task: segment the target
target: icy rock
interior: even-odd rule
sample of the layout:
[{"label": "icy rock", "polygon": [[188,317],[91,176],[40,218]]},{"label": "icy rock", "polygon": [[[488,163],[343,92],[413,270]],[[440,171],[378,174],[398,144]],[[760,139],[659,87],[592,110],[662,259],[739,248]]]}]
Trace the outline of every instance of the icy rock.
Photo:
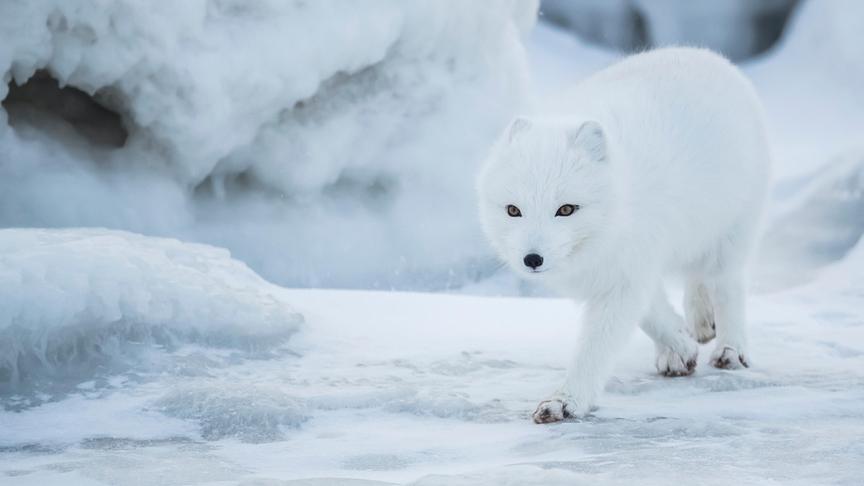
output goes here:
[{"label": "icy rock", "polygon": [[630,0],[543,0],[541,6],[542,18],[573,31],[581,38],[591,43],[613,47],[625,51],[632,51],[649,44],[643,20]]},{"label": "icy rock", "polygon": [[788,27],[789,35],[785,36],[781,51],[777,55],[784,57],[784,61],[800,63],[801,67],[813,71],[826,70],[830,77],[842,82],[860,98],[861,87],[864,81],[864,44],[861,40],[861,34],[864,30],[864,3],[853,0],[811,1],[803,3],[795,12]]},{"label": "icy rock", "polygon": [[755,2],[747,0],[728,0],[720,2],[705,0],[616,0],[612,1],[594,0],[543,0],[541,10],[544,18],[572,30],[582,38],[590,42],[629,51],[651,46],[680,45],[697,45],[719,51],[734,60],[746,59],[767,49],[780,37],[787,19],[798,0],[767,0]]},{"label": "icy rock", "polygon": [[765,0],[754,2],[747,0],[728,0],[721,2],[681,0],[668,0],[660,2],[647,0],[633,0],[634,5],[646,20],[648,37],[652,46],[678,45],[682,44],[707,47],[722,53],[733,60],[742,60],[764,51],[773,45],[780,36],[796,0]]}]

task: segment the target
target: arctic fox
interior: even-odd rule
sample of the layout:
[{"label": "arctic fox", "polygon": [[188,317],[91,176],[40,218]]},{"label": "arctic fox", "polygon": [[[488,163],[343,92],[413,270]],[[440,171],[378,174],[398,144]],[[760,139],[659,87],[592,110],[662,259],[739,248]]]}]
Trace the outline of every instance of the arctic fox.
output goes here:
[{"label": "arctic fox", "polygon": [[[770,158],[759,100],[752,85],[727,60],[705,49],[667,48],[635,55],[599,72],[553,100],[556,104],[541,116],[516,118],[496,143],[479,176],[480,217],[487,236],[500,256],[522,277],[540,280],[559,293],[586,301],[583,323],[574,358],[562,388],[540,403],[532,417],[538,424],[590,413],[612,367],[614,354],[637,324],[656,342],[656,367],[663,376],[691,375],[696,365],[698,345],[716,337],[717,343],[709,362],[715,367],[732,369],[748,366],[749,354],[745,323],[745,267],[754,241],[769,180]],[[675,312],[664,293],[663,279],[673,273],[685,277],[684,319]]]}]

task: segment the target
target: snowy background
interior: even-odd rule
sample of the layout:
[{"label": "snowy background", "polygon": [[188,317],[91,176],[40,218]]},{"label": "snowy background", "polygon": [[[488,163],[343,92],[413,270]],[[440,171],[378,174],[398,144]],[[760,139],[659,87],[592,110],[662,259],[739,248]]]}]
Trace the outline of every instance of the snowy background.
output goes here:
[{"label": "snowy background", "polygon": [[[10,484],[315,484],[671,484],[859,484],[864,474],[864,177],[864,4],[855,0],[777,0],[708,2],[644,0],[545,0],[541,8],[532,0],[436,1],[363,0],[192,0],[171,4],[128,0],[0,1],[0,428],[0,484]],[[473,191],[475,170],[493,138],[513,114],[639,48],[672,43],[704,44],[728,54],[754,82],[766,105],[775,155],[775,182],[763,244],[754,265],[750,303],[754,367],[730,373],[701,365],[690,378],[669,380],[653,374],[653,345],[639,333],[629,342],[597,412],[587,420],[539,427],[527,415],[559,380],[578,325],[578,306],[520,283],[498,264],[478,230]]]}]

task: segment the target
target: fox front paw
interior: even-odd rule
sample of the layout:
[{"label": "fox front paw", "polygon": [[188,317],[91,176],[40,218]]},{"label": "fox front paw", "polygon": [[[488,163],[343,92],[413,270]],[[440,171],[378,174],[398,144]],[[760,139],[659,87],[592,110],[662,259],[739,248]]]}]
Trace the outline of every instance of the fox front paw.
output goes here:
[{"label": "fox front paw", "polygon": [[569,418],[581,417],[588,414],[590,408],[580,407],[570,398],[564,395],[557,395],[540,402],[532,416],[534,423],[541,424],[559,422]]},{"label": "fox front paw", "polygon": [[554,398],[556,399],[550,399],[540,402],[532,416],[535,423],[539,424],[559,422],[571,416],[567,408],[568,404],[562,399]]},{"label": "fox front paw", "polygon": [[694,372],[697,364],[698,350],[698,346],[694,340],[688,336],[679,340],[674,348],[669,346],[658,346],[655,365],[660,374],[667,377],[673,377],[688,376]]},{"label": "fox front paw", "polygon": [[678,377],[691,375],[696,369],[698,351],[690,353],[682,354],[672,350],[670,347],[666,349],[658,352],[655,365],[660,374],[667,377]]}]

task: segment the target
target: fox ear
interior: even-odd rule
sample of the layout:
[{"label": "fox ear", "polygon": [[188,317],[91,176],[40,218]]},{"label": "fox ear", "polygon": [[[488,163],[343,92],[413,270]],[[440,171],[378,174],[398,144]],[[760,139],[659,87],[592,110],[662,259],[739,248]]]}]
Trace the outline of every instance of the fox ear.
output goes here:
[{"label": "fox ear", "polygon": [[509,126],[506,131],[506,140],[511,143],[517,135],[530,129],[532,124],[527,118],[518,117],[513,120]]},{"label": "fox ear", "polygon": [[584,152],[593,160],[604,163],[607,159],[607,151],[606,136],[600,124],[594,121],[586,121],[579,128],[569,133],[568,136],[570,146]]}]

